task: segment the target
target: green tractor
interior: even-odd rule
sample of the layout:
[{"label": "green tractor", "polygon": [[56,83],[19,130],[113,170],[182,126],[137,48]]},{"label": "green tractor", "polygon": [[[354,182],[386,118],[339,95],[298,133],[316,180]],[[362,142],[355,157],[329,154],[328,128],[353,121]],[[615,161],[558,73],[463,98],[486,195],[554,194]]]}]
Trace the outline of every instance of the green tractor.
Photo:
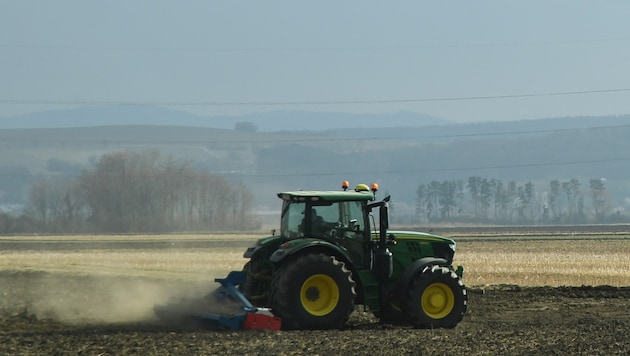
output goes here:
[{"label": "green tractor", "polygon": [[359,184],[353,191],[348,189],[348,183],[344,182],[342,191],[294,191],[277,193],[282,202],[280,233],[260,239],[244,253],[244,257],[251,259],[243,266],[247,277],[239,289],[255,307],[269,307],[274,315],[280,318],[284,329],[333,329],[343,327],[356,305],[362,305],[384,322],[410,325],[420,328],[453,328],[461,321],[467,309],[467,291],[462,281],[463,269],[460,265],[455,270],[452,265],[456,242],[447,238],[425,233],[388,230],[388,196],[381,201],[374,201],[378,186],[374,184],[371,190],[366,184]]}]

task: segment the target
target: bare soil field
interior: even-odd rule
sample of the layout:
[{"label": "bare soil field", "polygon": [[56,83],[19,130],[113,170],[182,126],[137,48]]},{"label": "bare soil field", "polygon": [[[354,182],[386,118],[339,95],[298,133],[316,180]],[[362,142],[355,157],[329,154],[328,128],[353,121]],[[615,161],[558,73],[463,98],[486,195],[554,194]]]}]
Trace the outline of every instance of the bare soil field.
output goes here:
[{"label": "bare soil field", "polygon": [[[42,245],[33,239],[0,238],[0,354],[137,355],[223,354],[254,355],[352,355],[503,354],[507,355],[524,354],[628,354],[630,350],[630,241],[625,237],[599,239],[595,236],[580,240],[530,241],[526,238],[500,245],[493,245],[485,238],[478,242],[464,237],[458,245],[458,263],[467,267],[464,282],[470,287],[469,307],[464,319],[456,328],[448,330],[424,330],[379,323],[371,314],[357,307],[344,330],[324,331],[230,331],[168,325],[159,322],[152,313],[152,305],[183,296],[194,297],[207,293],[215,287],[213,279],[242,264],[242,249],[252,241],[248,238],[232,239],[224,244],[220,238],[213,243],[198,242],[204,238],[94,238],[87,240],[48,238]],[[577,277],[570,286],[563,286],[561,268],[584,264],[584,270],[571,270]],[[522,262],[524,252],[531,251],[531,256],[542,255],[532,266]],[[564,264],[555,267],[547,261],[543,252],[557,256]],[[538,279],[522,279],[536,270],[552,271],[548,274],[541,273]],[[485,254],[503,255],[494,266]],[[615,267],[590,273],[594,266],[607,264]],[[613,275],[609,278],[601,285],[595,282],[604,275]],[[595,281],[584,286],[580,281]],[[581,258],[574,250],[583,250]],[[610,264],[606,259],[606,255],[612,255]]]}]

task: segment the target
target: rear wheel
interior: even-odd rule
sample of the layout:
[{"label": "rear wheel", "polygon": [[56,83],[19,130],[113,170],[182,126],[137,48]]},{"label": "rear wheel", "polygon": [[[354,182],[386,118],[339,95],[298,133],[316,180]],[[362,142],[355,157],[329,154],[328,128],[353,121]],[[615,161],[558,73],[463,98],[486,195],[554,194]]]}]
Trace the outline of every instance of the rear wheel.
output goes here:
[{"label": "rear wheel", "polygon": [[253,258],[244,265],[243,270],[247,275],[245,283],[241,285],[241,291],[253,305],[259,307],[268,306],[268,294],[271,277],[271,269],[265,266],[261,258]]},{"label": "rear wheel", "polygon": [[468,298],[465,287],[460,278],[450,267],[436,266],[426,266],[423,271],[414,278],[407,292],[405,307],[408,321],[416,327],[427,328],[453,328],[461,321],[467,309],[467,302]]},{"label": "rear wheel", "polygon": [[287,263],[278,270],[272,282],[272,290],[271,303],[273,313],[282,319],[283,328],[290,329],[331,329],[343,327],[353,309],[356,296],[355,283],[351,276],[351,272],[346,268],[344,263],[331,256],[323,254],[307,254]]}]

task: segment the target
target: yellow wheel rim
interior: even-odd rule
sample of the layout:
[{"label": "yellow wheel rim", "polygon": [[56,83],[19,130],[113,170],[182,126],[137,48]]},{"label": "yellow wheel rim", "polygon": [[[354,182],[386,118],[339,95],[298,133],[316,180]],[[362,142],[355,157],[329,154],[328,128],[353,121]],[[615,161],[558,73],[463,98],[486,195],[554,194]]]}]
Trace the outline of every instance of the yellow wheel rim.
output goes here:
[{"label": "yellow wheel rim", "polygon": [[301,303],[304,309],[309,313],[315,316],[323,316],[328,314],[334,310],[338,303],[340,294],[338,285],[330,276],[322,274],[317,274],[310,277],[303,283],[300,294]]},{"label": "yellow wheel rim", "polygon": [[455,297],[451,288],[447,285],[443,283],[433,283],[426,288],[422,294],[421,299],[421,306],[426,315],[434,319],[440,319],[446,317],[453,309],[455,305]]}]

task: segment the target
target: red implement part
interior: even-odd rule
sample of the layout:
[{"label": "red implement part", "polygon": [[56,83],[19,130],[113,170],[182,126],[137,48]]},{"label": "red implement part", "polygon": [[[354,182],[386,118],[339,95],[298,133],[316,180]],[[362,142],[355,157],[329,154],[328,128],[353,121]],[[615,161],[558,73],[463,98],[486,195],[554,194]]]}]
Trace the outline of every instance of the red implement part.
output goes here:
[{"label": "red implement part", "polygon": [[244,330],[265,330],[276,331],[280,330],[281,326],[281,319],[277,317],[268,315],[248,312],[245,319],[244,326]]}]

